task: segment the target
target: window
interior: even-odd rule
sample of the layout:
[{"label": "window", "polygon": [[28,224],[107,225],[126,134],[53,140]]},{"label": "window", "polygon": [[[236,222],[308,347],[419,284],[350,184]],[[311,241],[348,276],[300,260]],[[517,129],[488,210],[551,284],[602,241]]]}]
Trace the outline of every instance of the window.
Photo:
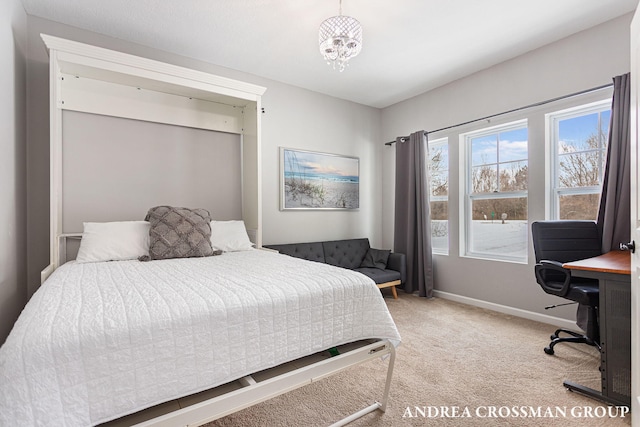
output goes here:
[{"label": "window", "polygon": [[461,245],[463,256],[467,256],[503,260],[526,262],[527,258],[528,149],[528,135],[527,122],[525,120],[480,130],[460,135],[464,145],[466,180],[461,223],[465,224]]},{"label": "window", "polygon": [[611,100],[602,101],[546,115],[550,127],[551,157],[551,195],[550,206],[552,219],[578,219],[595,220],[597,216],[599,197],[606,154],[606,146],[608,137]]},{"label": "window", "polygon": [[430,202],[432,237],[432,249],[434,253],[447,254],[449,249],[448,214],[449,174],[449,161],[448,138],[444,138],[431,141],[429,141],[429,163],[430,185]]}]

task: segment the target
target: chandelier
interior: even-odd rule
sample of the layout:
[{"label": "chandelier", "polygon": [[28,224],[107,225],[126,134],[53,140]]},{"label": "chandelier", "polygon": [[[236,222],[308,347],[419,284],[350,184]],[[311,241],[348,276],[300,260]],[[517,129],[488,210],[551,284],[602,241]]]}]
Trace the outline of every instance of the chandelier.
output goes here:
[{"label": "chandelier", "polygon": [[349,59],[356,56],[360,53],[362,46],[362,27],[358,20],[352,17],[342,15],[342,0],[340,0],[340,5],[339,16],[334,16],[329,18],[322,22],[319,29],[319,50],[328,64],[333,66],[334,69],[338,68],[340,72],[344,71]]}]

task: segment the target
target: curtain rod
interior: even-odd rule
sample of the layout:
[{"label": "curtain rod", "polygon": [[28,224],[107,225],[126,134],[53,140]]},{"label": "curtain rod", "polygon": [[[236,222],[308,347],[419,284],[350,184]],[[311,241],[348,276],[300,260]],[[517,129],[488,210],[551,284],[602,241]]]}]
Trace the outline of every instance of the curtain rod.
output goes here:
[{"label": "curtain rod", "polygon": [[[613,83],[607,84],[581,91],[535,103],[525,106],[498,113],[480,118],[456,124],[431,131],[425,131],[424,134],[427,135],[431,133],[435,133],[441,131],[446,130],[480,121],[487,120],[499,116],[543,105],[557,101],[588,93],[593,92],[613,86]],[[409,136],[403,136],[399,139],[403,142],[409,139]],[[385,145],[390,146],[396,143],[396,141],[385,142]]]}]

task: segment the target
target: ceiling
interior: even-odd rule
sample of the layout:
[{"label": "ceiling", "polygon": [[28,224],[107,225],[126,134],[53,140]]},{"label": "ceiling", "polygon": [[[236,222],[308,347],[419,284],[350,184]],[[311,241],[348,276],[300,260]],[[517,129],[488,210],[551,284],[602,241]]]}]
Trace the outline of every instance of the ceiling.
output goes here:
[{"label": "ceiling", "polygon": [[343,13],[359,20],[363,27],[363,50],[342,74],[325,63],[318,50],[318,26],[324,19],[338,14],[340,0],[21,0],[28,14],[162,50],[182,55],[374,107],[383,108],[557,40],[635,10],[637,0],[343,0]]}]

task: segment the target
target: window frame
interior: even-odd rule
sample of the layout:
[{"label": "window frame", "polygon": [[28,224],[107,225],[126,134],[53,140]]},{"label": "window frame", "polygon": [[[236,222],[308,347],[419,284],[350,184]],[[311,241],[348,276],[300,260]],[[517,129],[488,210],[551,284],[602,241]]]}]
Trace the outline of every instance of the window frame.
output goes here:
[{"label": "window frame", "polygon": [[[597,194],[601,192],[602,181],[604,172],[604,157],[606,157],[606,149],[599,149],[600,165],[598,172],[600,184],[596,186],[572,187],[558,187],[559,173],[559,165],[561,157],[559,153],[559,125],[560,121],[579,117],[599,112],[599,128],[602,128],[601,113],[611,109],[612,97],[602,100],[579,105],[545,114],[546,130],[546,158],[548,183],[545,187],[548,193],[546,199],[547,208],[546,217],[552,220],[560,220],[560,198],[563,196]],[[602,141],[599,141],[599,146],[602,147]]]},{"label": "window frame", "polygon": [[[483,200],[507,198],[516,198],[525,197],[529,201],[529,194],[528,184],[526,190],[504,191],[505,192],[470,193],[473,187],[472,178],[472,173],[473,164],[472,160],[471,139],[522,129],[527,130],[527,143],[529,138],[528,118],[524,118],[459,134],[460,150],[460,167],[464,172],[464,178],[460,184],[460,216],[459,221],[461,225],[460,230],[460,257],[497,261],[520,263],[528,263],[528,250],[525,251],[523,256],[515,256],[506,254],[502,255],[471,250],[473,237],[472,228],[473,215],[472,208],[474,200]],[[529,166],[529,148],[528,144],[526,161]],[[524,246],[528,249],[528,232]],[[501,164],[498,156],[496,164]],[[529,175],[526,180],[529,181]],[[527,208],[527,217],[529,216]]]},{"label": "window frame", "polygon": [[447,156],[448,164],[446,165],[447,179],[447,196],[434,196],[431,191],[431,173],[429,176],[429,198],[430,202],[447,202],[447,241],[446,248],[434,248],[432,245],[432,253],[440,255],[449,255],[451,245],[450,242],[450,227],[451,221],[449,213],[450,202],[449,198],[451,193],[450,156],[450,151],[449,138],[445,136],[428,142],[429,151],[427,160],[430,164],[431,158],[431,149],[443,146],[447,146]]}]

